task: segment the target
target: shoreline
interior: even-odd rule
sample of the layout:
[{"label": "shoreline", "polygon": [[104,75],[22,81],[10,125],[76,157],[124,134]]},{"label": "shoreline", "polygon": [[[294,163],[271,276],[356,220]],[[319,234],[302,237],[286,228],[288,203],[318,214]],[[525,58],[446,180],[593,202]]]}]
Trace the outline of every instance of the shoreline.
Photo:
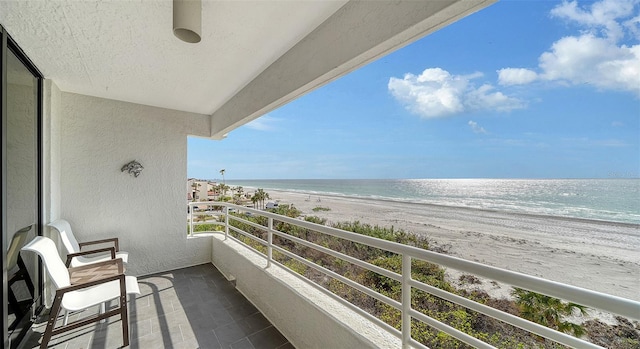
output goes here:
[{"label": "shoreline", "polygon": [[[303,215],[325,218],[330,222],[357,221],[368,224],[390,227],[425,236],[431,240],[434,247],[442,249],[451,255],[482,263],[625,298],[640,301],[640,244],[640,224],[596,220],[559,216],[548,216],[515,212],[376,199],[323,194],[313,194],[291,191],[270,189],[271,201],[279,200],[282,204],[292,204],[301,211]],[[498,298],[509,297],[510,286],[484,282],[479,285],[458,285],[463,287],[479,288]],[[459,274],[452,270],[448,272],[454,283],[458,283]],[[317,206],[328,207],[330,211],[312,211]]]},{"label": "shoreline", "polygon": [[[630,228],[640,229],[640,223],[634,223],[577,217],[532,213],[494,209],[448,205],[433,203],[412,201],[404,199],[395,199],[383,197],[378,198],[352,195],[343,195],[331,193],[308,192],[292,190],[272,189],[266,189],[268,191],[309,196],[345,199],[350,199],[377,202],[399,203],[402,204],[428,206],[435,208],[478,211],[490,213],[499,213],[532,217],[543,219],[555,219],[571,221],[577,221],[587,223],[612,225]],[[253,190],[256,188],[250,187],[245,187],[249,189]]]},{"label": "shoreline", "polygon": [[[424,205],[455,209],[464,209],[513,214],[519,215],[534,216],[542,218],[554,218],[574,220],[582,220],[588,222],[599,222],[607,224],[617,224],[640,229],[640,219],[636,221],[631,219],[617,220],[573,216],[563,215],[556,215],[545,212],[528,212],[522,209],[509,209],[497,207],[495,208],[486,208],[470,206],[459,206],[442,203],[429,202],[408,198],[397,198],[382,196],[363,196],[355,194],[345,194],[334,192],[330,192],[307,190],[272,188],[261,186],[262,189],[268,192],[283,192],[315,197],[330,197],[373,201],[378,202],[401,203],[420,205]],[[250,185],[242,187],[249,191],[259,188]]]}]

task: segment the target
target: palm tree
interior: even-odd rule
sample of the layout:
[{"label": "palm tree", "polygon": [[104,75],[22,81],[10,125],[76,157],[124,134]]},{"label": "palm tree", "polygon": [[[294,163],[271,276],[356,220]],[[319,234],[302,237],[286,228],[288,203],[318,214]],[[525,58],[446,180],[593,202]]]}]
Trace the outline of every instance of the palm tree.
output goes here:
[{"label": "palm tree", "polygon": [[519,308],[521,317],[545,326],[556,329],[562,332],[571,333],[579,337],[584,334],[585,330],[581,325],[572,323],[563,319],[562,317],[572,315],[576,310],[583,315],[587,314],[586,307],[571,302],[567,303],[563,302],[559,299],[518,288],[514,288],[512,292],[516,299],[515,301]]},{"label": "palm tree", "polygon": [[230,189],[230,187],[223,183],[221,184],[219,184],[218,187],[220,191],[222,194],[222,196],[226,196],[226,191]]},{"label": "palm tree", "polygon": [[236,205],[237,204],[240,204],[242,200],[243,188],[242,186],[239,186],[231,188],[232,191],[235,192],[234,196]]},{"label": "palm tree", "polygon": [[261,208],[264,209],[265,204],[265,200],[267,200],[270,198],[269,194],[264,191],[263,189],[259,188],[256,192],[254,196],[258,197],[255,199],[261,203]]},{"label": "palm tree", "polygon": [[225,181],[224,175],[226,170],[224,169],[222,169],[218,172],[222,175],[223,183],[224,184],[226,184]]},{"label": "palm tree", "polygon": [[266,197],[268,194],[264,192],[264,190],[260,188],[258,188],[255,193],[254,196],[256,198],[256,202],[260,202],[261,206],[261,208],[264,208],[264,201]]},{"label": "palm tree", "polygon": [[269,194],[265,192],[263,198],[263,209],[264,207],[265,201],[270,199],[270,198]]}]

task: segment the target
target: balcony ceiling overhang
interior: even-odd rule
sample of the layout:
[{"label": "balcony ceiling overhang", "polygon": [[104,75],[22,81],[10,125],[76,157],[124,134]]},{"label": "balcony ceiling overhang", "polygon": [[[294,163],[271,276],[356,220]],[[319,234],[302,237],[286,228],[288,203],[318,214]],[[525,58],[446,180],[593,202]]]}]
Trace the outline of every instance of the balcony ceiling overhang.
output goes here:
[{"label": "balcony ceiling overhang", "polygon": [[496,0],[372,1],[339,0],[335,1],[202,1],[202,41],[197,44],[183,43],[172,34],[172,0],[125,1],[121,0],[91,1],[66,0],[48,1],[2,1],[0,5],[0,22],[47,78],[54,80],[58,87],[63,91],[178,110],[211,115],[211,138],[221,139],[230,131],[284,104],[381,56],[424,36],[490,4]]}]

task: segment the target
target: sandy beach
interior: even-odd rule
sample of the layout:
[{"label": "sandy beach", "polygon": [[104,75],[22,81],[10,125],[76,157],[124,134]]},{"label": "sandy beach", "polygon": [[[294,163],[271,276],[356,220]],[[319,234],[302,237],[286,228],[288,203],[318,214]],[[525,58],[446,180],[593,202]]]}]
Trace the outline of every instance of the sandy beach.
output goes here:
[{"label": "sandy beach", "polygon": [[[305,214],[326,218],[331,222],[355,221],[400,229],[429,237],[435,245],[447,250],[449,254],[466,259],[634,300],[640,301],[640,225],[546,216],[541,216],[453,207],[319,195],[312,195],[290,192],[267,190],[273,200],[278,200],[284,204],[293,204]],[[508,296],[510,289],[507,285],[493,285],[484,282],[481,287],[497,297]],[[329,208],[329,211],[312,211],[317,206]],[[451,281],[457,280],[457,274],[451,271]]]}]

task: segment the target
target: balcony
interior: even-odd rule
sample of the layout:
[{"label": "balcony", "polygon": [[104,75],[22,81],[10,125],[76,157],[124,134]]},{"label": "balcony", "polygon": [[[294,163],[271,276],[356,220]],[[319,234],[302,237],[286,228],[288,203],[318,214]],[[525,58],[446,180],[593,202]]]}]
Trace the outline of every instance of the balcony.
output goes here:
[{"label": "balcony", "polygon": [[[139,278],[141,293],[136,299],[130,301],[130,348],[278,348],[285,349],[293,347],[281,333],[211,264],[201,265],[155,274]],[[122,346],[122,336],[120,320],[114,316],[107,323],[90,325],[53,337],[49,348],[114,348]],[[23,348],[39,348],[39,341],[46,324],[47,317],[42,315],[42,319],[35,324],[32,331]],[[90,315],[88,310],[71,316],[70,321],[78,317]]]},{"label": "balcony", "polygon": [[[274,244],[273,240],[289,239],[270,224],[259,227],[265,233],[257,236],[238,228],[238,224],[252,225],[226,212],[222,232],[185,235],[184,184],[187,179],[187,136],[221,140],[229,132],[310,91],[493,3],[493,0],[401,1],[346,1],[266,2],[263,8],[250,2],[204,1],[204,17],[209,25],[222,25],[223,32],[238,34],[225,36],[218,30],[210,30],[200,46],[185,46],[170,35],[171,2],[125,2],[119,1],[83,2],[65,0],[52,2],[0,1],[0,34],[19,55],[18,63],[30,62],[26,76],[11,80],[2,76],[3,100],[17,103],[14,109],[3,106],[3,122],[8,115],[6,134],[12,137],[2,148],[15,150],[2,160],[8,190],[3,190],[3,243],[21,227],[33,225],[37,235],[57,237],[44,226],[59,217],[72,222],[80,240],[94,240],[106,235],[120,237],[121,247],[132,255],[126,272],[139,277],[144,294],[130,303],[132,347],[193,347],[219,344],[223,347],[422,347],[411,336],[408,324],[397,329],[302,278],[272,257],[280,253],[308,268],[324,272],[400,312],[405,325],[412,320],[428,324],[474,347],[488,346],[427,318],[410,306],[411,292],[405,292],[400,299],[388,299]],[[443,256],[255,210],[247,210],[268,220],[286,223],[402,255],[404,265],[400,272],[387,270],[297,239],[289,240],[379,274],[409,289],[435,293],[498,319],[515,322],[530,331],[579,347],[591,347],[586,343],[504,315],[444,293],[412,279],[410,260],[426,260],[633,318],[640,313],[638,303]],[[57,348],[120,346],[118,322],[79,330],[53,339]],[[135,158],[145,169],[135,177],[121,171],[122,166]],[[44,283],[36,290],[45,306],[50,296]],[[37,279],[39,264],[30,260],[31,276]],[[15,345],[4,328],[4,347]],[[25,81],[38,81],[30,88],[22,88]],[[219,276],[236,281],[235,289]],[[7,70],[4,58],[9,49],[3,47],[3,71]],[[6,195],[20,193],[22,201]],[[33,327],[35,339],[42,324]],[[3,298],[7,300],[6,279]],[[249,306],[238,294],[246,296]]]},{"label": "balcony", "polygon": [[[520,318],[421,281],[411,272],[413,261],[421,260],[549,295],[637,320],[640,316],[640,303],[625,299],[492,267],[421,249],[325,226],[260,210],[219,202],[189,203],[189,235],[191,240],[212,245],[211,263],[139,277],[141,295],[129,301],[131,348],[287,348],[328,347],[427,348],[414,338],[416,323],[422,323],[473,348],[495,348],[485,340],[476,338],[415,308],[415,290],[425,292],[439,298],[571,348],[602,348],[591,343]],[[394,299],[332,270],[331,266],[316,264],[313,259],[296,254],[284,246],[283,241],[299,244],[399,283],[402,288],[402,299]],[[275,228],[284,224],[294,227],[304,234],[315,233],[338,238],[346,242],[388,251],[400,256],[402,267],[399,273],[344,254],[338,248],[322,246]],[[303,276],[299,269],[303,265],[326,277],[335,280],[396,310],[401,314],[401,327],[397,328]],[[51,343],[52,348],[110,348],[122,345],[121,325],[118,319],[110,319],[106,324],[90,325],[54,337]],[[46,325],[46,313],[33,327],[24,348],[36,348]],[[89,312],[82,312],[71,317],[86,317]],[[283,257],[298,264],[287,263],[283,263]],[[199,226],[210,230],[202,231]]]},{"label": "balcony", "polygon": [[[460,344],[476,348],[495,348],[480,334],[470,335],[451,322],[442,320],[420,308],[417,293],[429,294],[433,302],[450,302],[451,306],[460,306],[463,312],[483,314],[483,321],[499,322],[541,338],[573,348],[601,348],[585,340],[521,318],[507,311],[488,306],[469,295],[462,296],[454,290],[421,279],[423,269],[411,271],[420,261],[483,278],[635,320],[640,319],[640,302],[626,299],[477,263],[403,244],[333,228],[303,220],[226,203],[213,203],[190,203],[189,228],[192,236],[203,226],[219,233],[213,236],[212,261],[222,272],[237,279],[238,287],[279,326],[283,326],[284,333],[302,332],[311,337],[315,331],[300,325],[311,321],[307,318],[314,310],[312,305],[300,315],[279,316],[288,305],[295,304],[302,308],[308,306],[297,302],[314,304],[316,308],[337,309],[335,304],[327,305],[334,301],[340,304],[341,312],[326,316],[337,325],[331,332],[336,334],[341,330],[356,332],[351,339],[362,342],[356,346],[426,348],[414,336],[423,334],[419,328],[432,328],[455,339]],[[350,255],[341,246],[353,244],[362,248],[382,250],[401,260],[401,268],[394,270],[387,265],[380,266]],[[395,298],[374,285],[365,286],[361,279],[344,271],[349,269],[339,267],[347,264],[357,266],[365,275],[373,275],[380,282],[402,288],[401,297]],[[371,315],[372,310],[353,301],[353,292],[366,295],[374,302],[382,303],[399,314],[397,322],[379,314]],[[320,334],[318,341],[307,342],[300,347],[306,347],[311,343],[323,343],[327,346],[354,346],[343,343],[322,341]],[[352,291],[338,294],[333,280]],[[316,276],[313,283],[308,279],[310,274]],[[359,329],[365,322],[368,332]],[[296,338],[292,343],[302,343],[302,338]],[[205,216],[196,223],[194,218]],[[247,259],[239,264],[237,259]],[[309,285],[316,290],[308,291]],[[196,204],[200,209],[193,211]]]}]

